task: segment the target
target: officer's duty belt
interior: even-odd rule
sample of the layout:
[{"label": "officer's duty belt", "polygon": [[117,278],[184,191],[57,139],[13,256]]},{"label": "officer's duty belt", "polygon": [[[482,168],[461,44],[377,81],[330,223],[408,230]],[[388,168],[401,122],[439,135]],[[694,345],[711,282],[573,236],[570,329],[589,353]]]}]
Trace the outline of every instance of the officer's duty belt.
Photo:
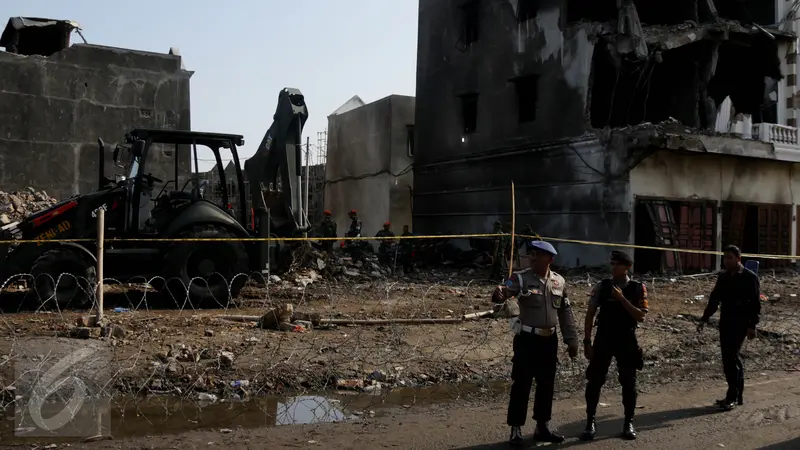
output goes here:
[{"label": "officer's duty belt", "polygon": [[552,336],[556,331],[556,327],[548,328],[536,328],[525,325],[522,325],[521,330],[523,332],[532,334],[540,336],[547,337]]}]

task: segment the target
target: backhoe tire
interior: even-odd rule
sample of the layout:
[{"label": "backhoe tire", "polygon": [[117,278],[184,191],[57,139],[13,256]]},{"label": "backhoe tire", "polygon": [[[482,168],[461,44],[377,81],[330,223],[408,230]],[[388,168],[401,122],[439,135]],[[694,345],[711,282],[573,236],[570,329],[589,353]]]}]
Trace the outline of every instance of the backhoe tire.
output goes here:
[{"label": "backhoe tire", "polygon": [[92,304],[97,281],[96,269],[92,262],[80,250],[71,248],[55,248],[45,252],[35,260],[31,270],[33,278],[34,291],[37,295],[41,306],[49,308],[57,305],[60,309],[73,308],[84,308]]},{"label": "backhoe tire", "polygon": [[[161,290],[167,297],[163,301],[181,307],[186,299],[187,291],[189,300],[194,307],[226,307],[232,299],[237,297],[240,291],[247,281],[248,271],[248,256],[243,241],[232,241],[194,242],[175,242],[167,251],[164,262],[164,278],[167,285]],[[214,238],[236,239],[237,235],[219,226],[208,225],[194,227],[177,235],[177,239]]]}]

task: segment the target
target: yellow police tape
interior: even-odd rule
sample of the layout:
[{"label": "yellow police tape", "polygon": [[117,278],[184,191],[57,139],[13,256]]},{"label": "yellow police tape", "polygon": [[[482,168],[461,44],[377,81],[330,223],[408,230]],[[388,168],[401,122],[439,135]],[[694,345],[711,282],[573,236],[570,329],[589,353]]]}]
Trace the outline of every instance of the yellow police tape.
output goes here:
[{"label": "yellow police tape", "polygon": [[[371,241],[387,239],[383,237],[314,237],[274,238],[253,237],[251,238],[109,238],[104,240],[105,243],[126,242],[162,242],[166,243],[181,242],[260,242],[283,241],[319,241],[366,240]],[[686,249],[606,242],[559,238],[537,235],[516,234],[516,238],[533,239],[540,239],[545,241],[587,245],[625,248],[712,255],[722,255],[722,252],[708,250]],[[489,233],[487,234],[460,234],[409,236],[395,236],[388,239],[396,240],[401,239],[445,239],[511,237],[505,233]],[[0,240],[0,244],[36,243],[95,242],[95,238],[77,239],[19,240]],[[800,259],[798,256],[786,255],[743,253],[743,257],[751,258],[785,260]]]}]

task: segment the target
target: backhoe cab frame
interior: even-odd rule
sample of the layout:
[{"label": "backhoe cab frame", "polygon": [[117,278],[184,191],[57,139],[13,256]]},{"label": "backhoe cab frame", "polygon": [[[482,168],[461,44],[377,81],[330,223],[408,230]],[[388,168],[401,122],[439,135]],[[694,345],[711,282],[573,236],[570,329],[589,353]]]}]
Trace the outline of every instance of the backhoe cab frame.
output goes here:
[{"label": "backhoe cab frame", "polygon": [[[244,229],[248,223],[248,212],[246,206],[245,185],[237,148],[245,143],[241,135],[170,130],[144,129],[136,129],[125,135],[126,146],[117,146],[114,152],[114,162],[119,168],[119,151],[125,148],[129,154],[129,173],[126,177],[128,181],[130,205],[126,229],[127,233],[138,233],[140,223],[147,219],[141,216],[146,209],[142,207],[141,202],[148,189],[153,187],[154,183],[162,181],[147,173],[149,158],[154,150],[153,146],[158,144],[173,147],[174,179],[167,181],[155,198],[159,198],[171,183],[175,186],[175,192],[184,192],[187,185],[192,184],[190,199],[194,203],[204,197],[200,195],[201,184],[198,168],[198,145],[208,148],[213,154],[218,168],[225,167],[220,150],[225,149],[230,151],[235,170],[235,190],[239,197],[238,202],[240,206],[235,213],[231,207],[225,170],[219,170],[219,187],[222,203],[219,208],[227,211]],[[181,156],[187,154],[187,149],[191,152],[194,169],[182,189],[179,185]],[[101,174],[101,180],[105,177]]]}]

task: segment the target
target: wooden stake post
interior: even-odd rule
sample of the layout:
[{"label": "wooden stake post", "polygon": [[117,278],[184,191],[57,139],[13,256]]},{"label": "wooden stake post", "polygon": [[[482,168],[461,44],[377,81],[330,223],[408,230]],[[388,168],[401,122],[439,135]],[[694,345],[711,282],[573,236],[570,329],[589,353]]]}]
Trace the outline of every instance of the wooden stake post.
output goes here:
[{"label": "wooden stake post", "polygon": [[105,208],[99,208],[96,213],[97,219],[97,251],[96,256],[97,262],[96,273],[97,279],[96,298],[97,302],[96,307],[96,323],[100,324],[103,318],[104,304],[103,288],[104,284],[103,282],[104,276],[103,270],[104,242],[104,235],[105,223],[104,225],[105,212]]}]

